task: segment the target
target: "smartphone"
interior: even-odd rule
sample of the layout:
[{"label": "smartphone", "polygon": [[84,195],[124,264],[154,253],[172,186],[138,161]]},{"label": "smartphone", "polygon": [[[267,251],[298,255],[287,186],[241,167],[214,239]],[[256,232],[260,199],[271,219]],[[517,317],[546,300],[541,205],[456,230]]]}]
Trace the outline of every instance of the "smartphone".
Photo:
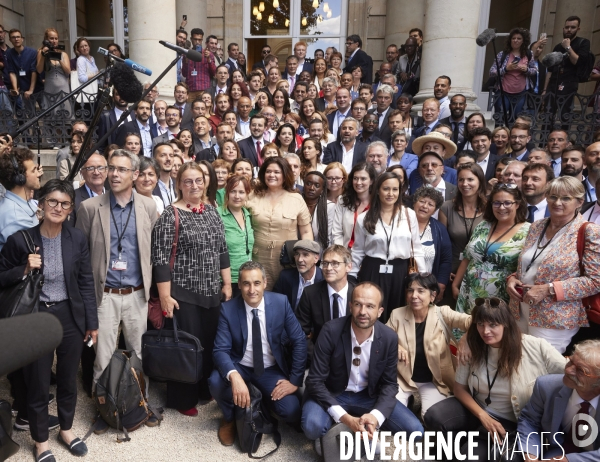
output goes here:
[{"label": "smartphone", "polygon": [[547,38],[547,34],[546,32],[542,32],[540,35],[540,40],[546,39]]},{"label": "smartphone", "polygon": [[186,21],[187,21],[187,15],[184,14],[183,16],[183,20]]},{"label": "smartphone", "polygon": [[512,62],[512,64],[517,64],[519,63],[521,58],[519,57],[515,57]]}]

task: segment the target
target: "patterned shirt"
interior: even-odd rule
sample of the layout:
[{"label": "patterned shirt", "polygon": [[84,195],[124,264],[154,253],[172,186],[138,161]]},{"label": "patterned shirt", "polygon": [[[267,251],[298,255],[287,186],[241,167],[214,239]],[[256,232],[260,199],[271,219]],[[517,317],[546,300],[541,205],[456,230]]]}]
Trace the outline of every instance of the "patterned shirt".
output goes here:
[{"label": "patterned shirt", "polygon": [[[195,62],[185,58],[183,59],[182,70],[182,74],[188,86],[189,91],[202,91],[211,87],[211,77],[214,77],[216,73],[215,56],[211,53],[209,58],[207,59],[203,56],[202,62]],[[201,52],[201,48],[197,51]]]}]

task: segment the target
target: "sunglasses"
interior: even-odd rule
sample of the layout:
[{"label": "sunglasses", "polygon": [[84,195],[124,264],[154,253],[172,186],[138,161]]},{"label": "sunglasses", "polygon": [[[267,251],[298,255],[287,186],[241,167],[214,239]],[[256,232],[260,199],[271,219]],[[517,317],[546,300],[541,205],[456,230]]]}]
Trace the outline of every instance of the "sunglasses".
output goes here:
[{"label": "sunglasses", "polygon": [[[362,351],[361,347],[359,346],[357,346],[353,348],[353,352],[355,355],[360,356]],[[361,361],[360,357],[356,358],[355,358],[352,360],[352,364],[357,367],[359,367],[361,363]]]}]

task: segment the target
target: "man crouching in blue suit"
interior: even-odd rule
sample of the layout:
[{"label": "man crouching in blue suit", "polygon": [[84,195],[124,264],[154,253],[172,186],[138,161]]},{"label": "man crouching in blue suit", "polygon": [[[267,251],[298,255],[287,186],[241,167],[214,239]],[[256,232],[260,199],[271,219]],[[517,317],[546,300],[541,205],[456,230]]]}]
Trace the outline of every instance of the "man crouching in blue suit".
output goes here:
[{"label": "man crouching in blue suit", "polygon": [[[233,445],[235,438],[235,406],[246,407],[251,404],[247,381],[259,389],[264,397],[270,397],[269,404],[271,409],[282,421],[298,424],[301,416],[301,405],[296,391],[302,384],[307,356],[305,336],[286,296],[265,291],[267,282],[263,266],[257,262],[248,261],[240,266],[238,283],[242,294],[222,305],[213,353],[215,368],[209,379],[210,391],[223,413],[218,433],[220,442],[227,447]],[[292,362],[290,371],[284,358],[284,345],[290,343],[292,350]]]}]

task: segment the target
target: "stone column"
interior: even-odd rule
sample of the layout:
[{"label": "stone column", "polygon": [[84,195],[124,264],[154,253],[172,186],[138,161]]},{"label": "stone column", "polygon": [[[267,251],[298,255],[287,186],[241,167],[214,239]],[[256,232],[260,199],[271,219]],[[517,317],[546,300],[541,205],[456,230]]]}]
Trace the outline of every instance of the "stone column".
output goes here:
[{"label": "stone column", "polygon": [[188,39],[191,39],[190,33],[193,28],[199,28],[203,30],[205,34],[205,38],[212,33],[207,29],[208,27],[207,17],[207,0],[176,0],[176,19],[175,23],[176,25],[175,29],[179,28],[184,15],[187,15],[187,24],[185,29],[188,33]]},{"label": "stone column", "polygon": [[[416,97],[418,103],[422,103],[425,99],[433,97],[433,88],[436,78],[442,75],[448,75],[452,79],[451,94],[462,93],[467,99],[469,112],[481,110],[473,103],[477,96],[473,90],[474,75],[477,47],[475,40],[478,35],[478,30],[480,7],[480,0],[453,0],[450,9],[447,3],[436,0],[427,0],[424,33],[423,58],[421,63],[420,90]],[[416,104],[414,110],[420,110],[421,104],[417,109]]]},{"label": "stone column", "polygon": [[409,35],[411,29],[417,27],[424,31],[425,23],[425,10],[426,4],[424,1],[402,0],[388,0],[386,7],[385,47],[393,43],[399,47],[404,44]]},{"label": "stone column", "polygon": [[589,39],[591,42],[594,28],[594,20],[596,8],[596,2],[588,0],[557,0],[553,34],[551,49],[546,50],[549,52],[558,44],[563,40],[563,27],[567,17],[575,15],[581,18],[580,30],[576,35]]},{"label": "stone column", "polygon": [[[129,53],[132,60],[153,71],[152,77],[148,77],[142,74],[135,73],[140,81],[153,81],[167,66],[176,56],[175,52],[159,44],[159,39],[175,43],[175,30],[179,24],[176,18],[176,0],[130,0],[128,4],[129,34]],[[176,81],[176,67],[173,67],[158,85],[161,99],[165,97],[172,100],[174,88]]]},{"label": "stone column", "polygon": [[[24,24],[24,30],[22,31],[25,38],[25,45],[37,50],[42,44],[45,28],[56,28],[56,15],[55,0],[23,0]],[[7,32],[6,36],[6,40],[10,45]]]}]

